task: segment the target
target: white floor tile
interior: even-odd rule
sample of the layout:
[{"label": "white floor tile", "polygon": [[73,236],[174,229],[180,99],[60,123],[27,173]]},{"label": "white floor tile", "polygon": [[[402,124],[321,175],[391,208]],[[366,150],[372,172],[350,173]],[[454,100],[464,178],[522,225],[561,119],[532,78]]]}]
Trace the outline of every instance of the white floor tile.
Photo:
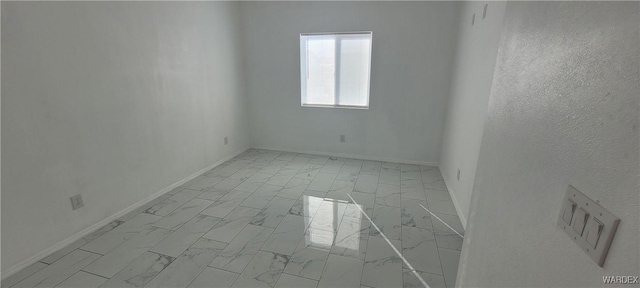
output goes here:
[{"label": "white floor tile", "polygon": [[226,271],[209,267],[206,267],[200,274],[188,287],[193,288],[211,288],[214,284],[216,288],[230,288],[237,278],[238,278],[239,274]]},{"label": "white floor tile", "polygon": [[[364,263],[362,281],[362,285],[373,287],[396,287],[400,288],[403,286],[402,279],[402,269],[403,263],[401,258],[383,238],[373,236],[369,238],[367,246],[367,251]],[[398,250],[401,246],[400,241],[391,240],[392,243]]]},{"label": "white floor tile", "polygon": [[442,269],[435,239],[432,230],[422,229],[413,227],[403,226],[402,229],[402,253],[415,270],[435,274],[442,274]]},{"label": "white floor tile", "polygon": [[288,256],[271,252],[259,251],[248,266],[238,278],[232,287],[244,288],[245,287],[274,287],[283,270],[288,261]]},{"label": "white floor tile", "polygon": [[177,257],[185,251],[216,224],[221,221],[221,219],[204,215],[198,215],[177,230],[172,233],[150,249],[149,251],[173,257]]},{"label": "white floor tile", "polygon": [[329,288],[340,287],[350,287],[359,288],[363,269],[364,261],[348,257],[330,254],[327,260],[324,271],[319,282],[318,287],[325,287]]},{"label": "white floor tile", "polygon": [[282,273],[275,287],[280,288],[313,288],[317,287],[318,281]]},{"label": "white floor tile", "polygon": [[84,271],[99,275],[104,277],[111,278],[118,272],[154,246],[163,239],[169,235],[173,231],[166,229],[154,227],[150,227],[142,231],[137,235],[111,251],[100,258],[83,269]]},{"label": "white floor tile", "polygon": [[[463,228],[437,167],[424,166],[250,149],[185,184],[155,199],[83,238],[2,281],[2,286],[31,287],[45,286],[86,287],[264,287],[352,287],[368,288],[389,287],[422,287],[421,277],[432,287],[454,287],[463,240],[419,205],[426,207],[463,235]],[[368,215],[415,270],[411,270],[382,237],[369,221]]]},{"label": "white floor tile", "polygon": [[215,202],[212,201],[195,198],[184,204],[168,215],[163,217],[151,225],[166,229],[175,230],[179,228],[209,206]]},{"label": "white floor tile", "polygon": [[447,287],[455,287],[456,280],[460,255],[460,251],[453,250],[441,248],[438,248],[439,252],[442,263],[442,267],[444,275],[445,281]]},{"label": "white floor tile", "polygon": [[234,240],[227,245],[209,265],[209,266],[237,273],[241,273],[263,245],[274,230],[274,229],[251,225],[247,225],[238,235]]},{"label": "white floor tile", "polygon": [[202,238],[176,259],[167,267],[148,283],[145,287],[187,287],[207,266],[227,244]]},{"label": "white floor tile", "polygon": [[81,271],[79,271],[55,287],[64,288],[75,288],[94,287],[98,287],[109,279]]},{"label": "white floor tile", "polygon": [[80,250],[75,250],[54,263],[40,270],[14,285],[13,287],[53,287],[61,283],[69,277],[76,273],[83,268],[100,257],[98,254]]},{"label": "white floor tile", "polygon": [[[100,287],[111,287],[115,288],[128,287],[142,287],[150,281],[172,262],[176,258],[151,252],[145,252],[144,254],[116,274]],[[88,288],[92,286],[84,286]]]}]

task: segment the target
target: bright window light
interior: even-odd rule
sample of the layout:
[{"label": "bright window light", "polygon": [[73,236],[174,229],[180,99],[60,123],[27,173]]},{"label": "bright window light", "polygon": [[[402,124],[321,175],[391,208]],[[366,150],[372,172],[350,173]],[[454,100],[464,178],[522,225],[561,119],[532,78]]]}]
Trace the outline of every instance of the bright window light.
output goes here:
[{"label": "bright window light", "polygon": [[301,83],[301,106],[322,107],[369,108],[369,94],[371,59],[372,32],[348,32],[346,33],[313,33],[300,35]]}]

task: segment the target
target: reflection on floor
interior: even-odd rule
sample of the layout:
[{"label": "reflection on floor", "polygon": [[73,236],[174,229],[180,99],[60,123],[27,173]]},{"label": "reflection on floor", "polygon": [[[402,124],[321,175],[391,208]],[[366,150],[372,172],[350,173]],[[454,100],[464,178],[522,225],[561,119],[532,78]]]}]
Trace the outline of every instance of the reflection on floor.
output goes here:
[{"label": "reflection on floor", "polygon": [[425,287],[454,287],[462,243],[462,227],[438,168],[433,167],[251,149],[148,204],[2,281],[2,287],[252,287]]}]

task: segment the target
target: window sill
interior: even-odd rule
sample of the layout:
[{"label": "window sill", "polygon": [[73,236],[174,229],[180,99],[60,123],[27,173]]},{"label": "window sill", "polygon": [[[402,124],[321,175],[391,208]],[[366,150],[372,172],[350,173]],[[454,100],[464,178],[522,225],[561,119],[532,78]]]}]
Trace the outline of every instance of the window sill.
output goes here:
[{"label": "window sill", "polygon": [[368,110],[369,108],[369,106],[357,106],[337,105],[326,105],[308,104],[301,104],[301,107],[306,108],[334,108],[345,109],[364,110]]}]

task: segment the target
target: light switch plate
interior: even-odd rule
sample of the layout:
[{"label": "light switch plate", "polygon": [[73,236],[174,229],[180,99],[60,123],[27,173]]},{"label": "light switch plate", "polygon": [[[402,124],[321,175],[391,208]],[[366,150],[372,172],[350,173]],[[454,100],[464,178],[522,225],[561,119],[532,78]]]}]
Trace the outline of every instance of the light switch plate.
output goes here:
[{"label": "light switch plate", "polygon": [[[557,225],[568,234],[575,243],[602,268],[618,226],[621,220],[609,212],[598,203],[585,195],[569,184],[566,192],[557,222]],[[582,235],[574,230],[572,226],[577,220],[576,214],[581,209],[588,214],[585,220],[585,226]],[[576,204],[575,211],[570,224],[566,223],[563,218],[567,201],[571,201]],[[602,229],[599,232],[599,237],[596,241],[595,249],[589,242],[595,242],[591,238],[587,241],[589,235],[593,236],[594,231],[588,229]],[[592,221],[597,221],[603,225],[590,225]]]}]

